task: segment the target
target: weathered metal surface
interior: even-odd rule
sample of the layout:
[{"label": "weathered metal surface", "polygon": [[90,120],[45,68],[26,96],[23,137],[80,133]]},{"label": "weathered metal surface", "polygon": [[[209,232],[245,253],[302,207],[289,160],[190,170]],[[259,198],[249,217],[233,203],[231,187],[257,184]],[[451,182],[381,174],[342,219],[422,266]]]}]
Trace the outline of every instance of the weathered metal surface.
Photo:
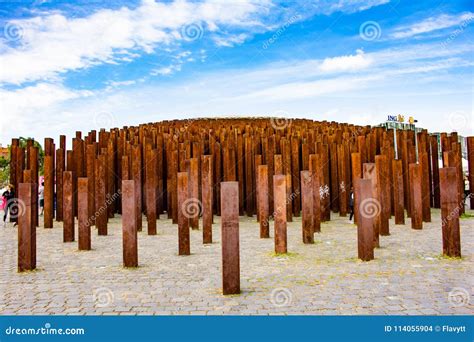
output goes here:
[{"label": "weathered metal surface", "polygon": [[460,225],[459,220],[460,206],[465,205],[458,201],[456,168],[452,167],[444,167],[439,170],[440,178],[440,192],[441,208],[442,230],[443,254],[452,257],[461,257]]},{"label": "weathered metal surface", "polygon": [[[286,177],[283,175],[275,175],[273,178],[273,182],[274,208],[273,214],[274,220],[275,252],[278,254],[283,253],[287,253],[287,233],[286,210]],[[300,188],[298,185],[298,189]]]},{"label": "weathered metal surface", "polygon": [[364,261],[369,261],[374,259],[374,238],[375,216],[377,209],[376,203],[373,202],[373,185],[371,179],[361,179],[359,178],[355,185],[355,209],[358,213],[357,231],[358,251],[358,258]]},{"label": "weathered metal surface", "polygon": [[89,205],[90,201],[89,192],[89,178],[80,177],[78,180],[78,250],[91,250],[91,228],[90,230],[91,222],[91,216],[89,216]]},{"label": "weathered metal surface", "polygon": [[269,238],[269,203],[268,188],[269,190],[268,181],[268,169],[267,165],[259,165],[257,169],[257,196],[258,212],[258,216],[260,228],[260,238]]},{"label": "weathered metal surface", "polygon": [[177,182],[178,192],[177,196],[178,216],[178,251],[179,255],[190,255],[190,243],[189,220],[189,216],[186,211],[187,202],[189,198],[188,177],[188,172],[179,172],[177,175]]},{"label": "weathered metal surface", "polygon": [[63,174],[63,242],[73,242],[75,239],[74,214],[74,198],[73,175],[73,171],[64,171]]},{"label": "weathered metal surface", "polygon": [[138,253],[137,230],[137,221],[136,223],[137,216],[135,212],[137,208],[135,201],[136,197],[135,192],[135,180],[122,180],[122,211],[125,215],[122,215],[122,225],[123,257],[123,263],[124,267],[138,267]]},{"label": "weathered metal surface", "polygon": [[36,195],[35,185],[31,183],[19,183],[18,190],[18,229],[18,272],[22,272],[36,269],[36,227],[33,221],[33,215],[32,204],[36,199]]}]

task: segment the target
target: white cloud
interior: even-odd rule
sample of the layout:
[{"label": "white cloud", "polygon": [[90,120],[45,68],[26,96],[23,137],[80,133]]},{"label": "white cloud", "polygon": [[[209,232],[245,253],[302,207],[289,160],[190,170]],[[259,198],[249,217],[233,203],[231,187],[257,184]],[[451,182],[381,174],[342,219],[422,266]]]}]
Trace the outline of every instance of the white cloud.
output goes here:
[{"label": "white cloud", "polygon": [[319,68],[322,72],[339,72],[356,71],[360,70],[365,69],[372,64],[372,59],[364,54],[364,51],[360,50],[357,50],[355,55],[349,55],[330,58],[325,58]]},{"label": "white cloud", "polygon": [[410,25],[401,26],[394,29],[394,31],[390,36],[397,39],[407,38],[421,34],[427,33],[452,27],[458,25],[466,25],[474,20],[474,13],[470,12],[455,15],[443,14],[436,17],[430,17],[420,22]]},{"label": "white cloud", "polygon": [[59,73],[84,68],[101,63],[115,63],[121,60],[128,61],[135,57],[137,52],[151,53],[158,45],[166,47],[181,42],[184,38],[180,29],[184,26],[200,21],[211,27],[222,25],[250,28],[260,24],[257,14],[264,12],[269,3],[265,1],[244,0],[236,2],[228,2],[211,0],[201,3],[178,1],[170,3],[157,3],[147,0],[134,10],[125,7],[115,10],[104,9],[84,18],[68,18],[62,14],[56,13],[29,19],[12,20],[9,24],[21,31],[11,31],[20,35],[20,47],[8,45],[8,35],[1,45],[0,65],[9,67],[0,67],[0,83],[19,83],[54,77]]}]

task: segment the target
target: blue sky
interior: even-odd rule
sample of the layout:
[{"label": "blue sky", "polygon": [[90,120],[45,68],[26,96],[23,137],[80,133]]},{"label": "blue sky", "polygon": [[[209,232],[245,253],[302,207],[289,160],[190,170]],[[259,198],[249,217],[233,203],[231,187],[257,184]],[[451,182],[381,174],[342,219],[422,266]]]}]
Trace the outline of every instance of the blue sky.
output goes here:
[{"label": "blue sky", "polygon": [[216,1],[51,1],[0,1],[0,142],[5,145],[15,136],[32,136],[41,141],[46,136],[57,138],[62,132],[70,136],[77,130],[87,131],[101,127],[108,128],[171,119],[211,116],[274,116],[297,117],[362,124],[379,124],[389,115],[400,114],[417,118],[421,126],[433,131],[457,131],[464,135],[474,135],[473,94],[473,45],[474,7],[472,1],[391,1],[385,0],[353,1]]}]

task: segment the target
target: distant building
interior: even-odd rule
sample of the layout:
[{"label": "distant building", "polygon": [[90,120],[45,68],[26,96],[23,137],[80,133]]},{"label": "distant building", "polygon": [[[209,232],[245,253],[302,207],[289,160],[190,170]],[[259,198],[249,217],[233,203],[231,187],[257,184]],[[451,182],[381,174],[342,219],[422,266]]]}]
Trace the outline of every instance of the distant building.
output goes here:
[{"label": "distant building", "polygon": [[0,158],[2,158],[2,157],[6,159],[9,159],[9,151],[8,147],[3,147],[1,143],[0,145]]}]

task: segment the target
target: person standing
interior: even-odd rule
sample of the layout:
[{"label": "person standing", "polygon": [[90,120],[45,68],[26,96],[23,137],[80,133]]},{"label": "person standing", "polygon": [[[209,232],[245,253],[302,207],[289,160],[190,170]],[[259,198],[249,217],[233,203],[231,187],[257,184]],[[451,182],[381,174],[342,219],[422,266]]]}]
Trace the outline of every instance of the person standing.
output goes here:
[{"label": "person standing", "polygon": [[40,216],[42,216],[44,211],[44,181],[42,181],[41,184],[38,189],[38,194],[40,205],[41,211]]},{"label": "person standing", "polygon": [[354,196],[353,187],[351,187],[350,192],[349,207],[350,205],[350,217],[349,219],[351,222],[354,214]]},{"label": "person standing", "polygon": [[6,191],[2,194],[6,203],[4,211],[3,224],[4,228],[6,225],[6,220],[9,213],[10,217],[10,221],[13,222],[15,227],[17,223],[17,212],[15,215],[15,211],[16,213],[18,209],[16,202],[14,187],[12,184],[9,184]]}]

